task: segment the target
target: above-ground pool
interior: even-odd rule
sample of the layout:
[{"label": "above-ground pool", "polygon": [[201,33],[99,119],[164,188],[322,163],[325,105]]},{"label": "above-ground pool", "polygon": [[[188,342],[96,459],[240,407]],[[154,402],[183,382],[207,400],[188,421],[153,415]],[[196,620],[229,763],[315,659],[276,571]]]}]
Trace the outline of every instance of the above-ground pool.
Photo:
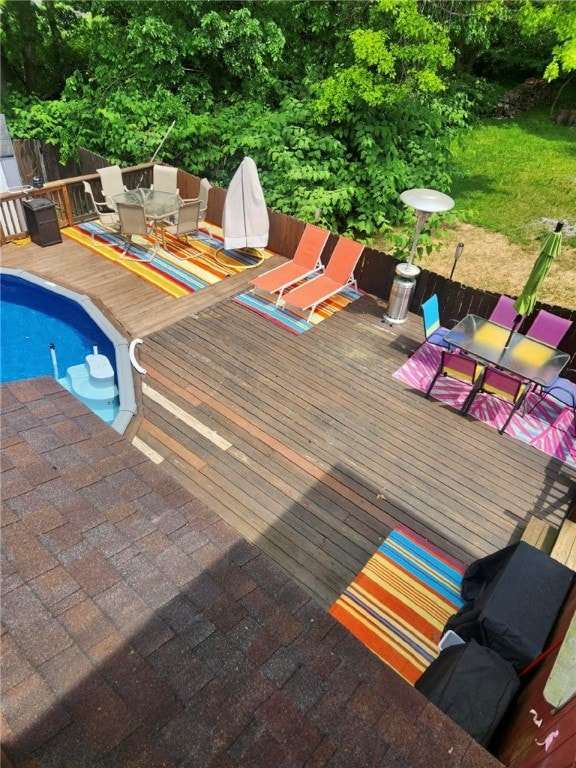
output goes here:
[{"label": "above-ground pool", "polygon": [[123,433],[136,410],[128,343],[87,297],[21,270],[0,269],[1,326],[0,345],[0,378],[2,383],[45,376],[54,377],[67,389],[119,432]]}]

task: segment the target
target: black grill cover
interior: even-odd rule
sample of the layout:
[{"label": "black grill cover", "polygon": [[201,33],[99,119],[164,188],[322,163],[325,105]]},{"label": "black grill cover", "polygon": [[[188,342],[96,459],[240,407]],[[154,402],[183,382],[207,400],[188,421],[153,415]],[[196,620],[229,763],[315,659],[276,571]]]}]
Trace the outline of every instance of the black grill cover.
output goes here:
[{"label": "black grill cover", "polygon": [[443,712],[461,727],[473,738],[483,746],[487,746],[499,723],[520,687],[520,682],[514,667],[490,649],[479,645],[473,641],[445,648],[415,683],[415,687]]},{"label": "black grill cover", "polygon": [[465,573],[461,590],[463,598],[466,602],[462,609],[448,620],[444,630],[452,629],[464,640],[473,640],[494,650],[520,670],[544,651],[545,644],[573,580],[574,572],[545,553],[522,541],[471,564]]}]

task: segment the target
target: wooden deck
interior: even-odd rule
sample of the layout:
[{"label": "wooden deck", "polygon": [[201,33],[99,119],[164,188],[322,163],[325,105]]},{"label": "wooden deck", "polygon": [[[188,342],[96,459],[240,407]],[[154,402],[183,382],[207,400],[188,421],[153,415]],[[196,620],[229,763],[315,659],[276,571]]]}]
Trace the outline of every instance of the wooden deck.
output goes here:
[{"label": "wooden deck", "polygon": [[[576,472],[561,463],[413,391],[390,376],[422,339],[421,320],[412,315],[406,324],[392,328],[382,323],[383,303],[368,295],[300,337],[289,333],[231,301],[257,271],[246,271],[183,299],[172,299],[132,274],[65,238],[63,244],[46,248],[8,245],[2,252],[2,266],[23,268],[90,296],[127,336],[145,339],[137,353],[148,374],[135,378],[141,408],[126,434],[230,524],[279,563],[325,607],[330,605],[394,526],[402,522],[467,564],[518,539],[531,513],[558,525],[565,516],[574,495]],[[269,269],[280,256],[257,269]]]}]

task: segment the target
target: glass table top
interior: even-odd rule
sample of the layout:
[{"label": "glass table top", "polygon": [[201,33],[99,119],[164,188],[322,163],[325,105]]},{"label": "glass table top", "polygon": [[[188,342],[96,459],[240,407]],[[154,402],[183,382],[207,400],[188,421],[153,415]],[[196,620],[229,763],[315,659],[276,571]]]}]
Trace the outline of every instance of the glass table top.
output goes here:
[{"label": "glass table top", "polygon": [[467,316],[445,335],[445,341],[479,359],[497,366],[540,385],[547,386],[553,382],[570,360],[568,354],[516,332],[473,314]]},{"label": "glass table top", "polygon": [[165,217],[178,211],[183,202],[179,195],[167,192],[157,191],[147,188],[136,188],[111,197],[113,203],[123,203],[143,205],[146,217],[152,219],[159,219]]}]

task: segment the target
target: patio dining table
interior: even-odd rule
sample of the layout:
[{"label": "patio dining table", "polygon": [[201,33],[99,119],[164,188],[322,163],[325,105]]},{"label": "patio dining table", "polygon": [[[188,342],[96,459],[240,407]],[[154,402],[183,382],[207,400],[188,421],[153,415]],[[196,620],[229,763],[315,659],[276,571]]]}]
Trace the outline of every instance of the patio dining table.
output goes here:
[{"label": "patio dining table", "polygon": [[154,233],[154,254],[156,254],[158,249],[158,223],[163,220],[171,216],[175,216],[183,203],[182,198],[177,194],[161,191],[154,190],[150,188],[136,188],[113,196],[111,200],[114,206],[117,202],[135,205],[142,205],[144,210],[145,217],[153,223]]},{"label": "patio dining table", "polygon": [[455,325],[444,337],[446,342],[466,352],[479,361],[491,364],[512,373],[521,378],[540,386],[548,386],[557,378],[569,361],[569,354],[517,332],[474,314],[469,314]]}]

